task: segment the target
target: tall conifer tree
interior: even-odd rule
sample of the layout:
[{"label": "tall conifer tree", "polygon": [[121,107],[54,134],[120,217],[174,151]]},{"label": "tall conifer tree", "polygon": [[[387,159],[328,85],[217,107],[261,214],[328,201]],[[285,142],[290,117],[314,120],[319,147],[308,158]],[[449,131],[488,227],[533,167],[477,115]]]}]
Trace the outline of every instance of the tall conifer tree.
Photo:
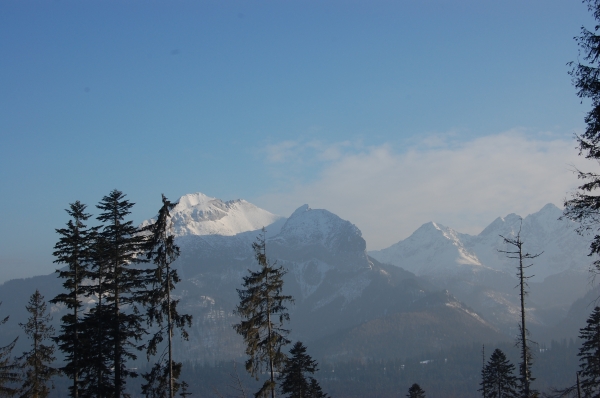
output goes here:
[{"label": "tall conifer tree", "polygon": [[[12,356],[12,351],[18,339],[18,336],[9,344],[0,348],[0,396],[12,397],[19,391],[13,386],[20,381],[20,375],[18,371],[19,365]],[[10,316],[7,316],[0,321],[0,325],[6,324]]]},{"label": "tall conifer tree", "polygon": [[54,329],[50,324],[52,318],[47,312],[47,307],[43,297],[37,289],[36,292],[31,296],[26,309],[30,314],[27,323],[20,325],[31,341],[31,349],[23,354],[19,359],[23,361],[23,367],[24,371],[23,382],[20,393],[20,398],[44,398],[49,395],[51,382],[51,378],[60,373],[58,369],[53,368],[50,364],[55,360],[54,353],[55,348],[53,344],[44,344],[53,337]]},{"label": "tall conifer tree", "polygon": [[246,370],[258,380],[259,376],[266,367],[269,377],[254,397],[275,397],[276,385],[275,380],[275,373],[281,370],[286,360],[286,355],[282,352],[282,348],[291,342],[286,338],[290,331],[283,327],[284,322],[289,320],[286,304],[293,302],[293,298],[282,294],[283,278],[286,272],[283,268],[269,262],[266,253],[266,232],[263,227],[262,233],[252,246],[255,253],[255,257],[260,267],[259,271],[251,271],[249,276],[244,277],[243,289],[238,289],[240,300],[235,312],[242,317],[242,321],[234,326],[235,331],[242,336],[246,345],[246,353],[249,357],[245,364]]},{"label": "tall conifer tree", "polygon": [[79,376],[83,353],[81,349],[82,319],[82,303],[81,299],[84,293],[82,282],[88,276],[89,268],[92,258],[92,248],[95,228],[88,228],[85,223],[90,218],[90,214],[86,213],[86,205],[77,201],[70,204],[70,208],[66,210],[71,218],[68,222],[66,228],[56,230],[60,237],[54,248],[55,263],[68,265],[65,270],[57,270],[59,277],[64,279],[63,286],[67,292],[58,295],[49,302],[63,304],[71,311],[61,318],[61,333],[56,339],[59,348],[65,355],[65,365],[60,369],[71,379],[73,384],[69,388],[70,397],[79,398],[80,381]]},{"label": "tall conifer tree", "polygon": [[94,284],[87,286],[87,294],[93,298],[95,305],[85,315],[81,324],[82,336],[81,340],[82,362],[79,367],[81,382],[79,393],[81,398],[103,398],[112,397],[114,393],[114,381],[112,377],[112,371],[114,340],[107,331],[111,321],[112,309],[105,299],[105,282],[109,270],[108,257],[105,252],[108,246],[102,236],[96,235],[92,249],[92,263],[88,275]]},{"label": "tall conifer tree", "polygon": [[579,372],[581,389],[583,390],[585,397],[596,397],[600,395],[600,307],[596,306],[587,321],[587,325],[580,330],[580,337],[583,343],[579,351],[580,363],[581,372]]},{"label": "tall conifer tree", "polygon": [[506,357],[504,353],[500,349],[496,349],[492,354],[488,363],[484,367],[482,371],[482,380],[480,384],[483,387],[478,391],[481,391],[483,396],[487,398],[517,398],[517,379],[513,374],[515,367]]},{"label": "tall conifer tree", "polygon": [[289,398],[324,398],[328,395],[323,393],[317,381],[312,376],[318,369],[318,363],[310,357],[306,352],[306,347],[300,342],[296,342],[290,351],[290,355],[278,377],[281,382],[280,387],[281,393],[284,394]]},{"label": "tall conifer tree", "polygon": [[179,314],[177,307],[179,300],[173,300],[172,295],[173,290],[180,279],[176,271],[171,266],[180,254],[179,247],[175,244],[170,213],[175,205],[162,195],[162,206],[159,211],[156,221],[144,229],[149,233],[147,247],[147,259],[152,261],[155,265],[147,294],[148,305],[147,318],[150,326],[157,325],[158,329],[152,337],[148,345],[147,352],[149,357],[156,354],[158,347],[164,339],[165,333],[167,338],[167,357],[161,356],[151,372],[143,375],[147,382],[143,387],[146,396],[173,398],[180,385],[176,381],[180,373],[182,364],[173,360],[172,338],[174,328],[179,328],[184,339],[189,338],[184,326],[191,326],[191,316],[186,314]]},{"label": "tall conifer tree", "polygon": [[425,398],[425,391],[421,388],[419,384],[415,383],[409,388],[408,393],[406,396],[410,398]]},{"label": "tall conifer tree", "polygon": [[137,359],[134,351],[141,350],[143,346],[140,342],[145,332],[142,325],[143,317],[138,310],[138,305],[144,301],[144,293],[148,279],[149,271],[136,266],[145,261],[140,256],[144,248],[145,240],[131,220],[125,220],[134,204],[127,200],[122,192],[114,189],[109,195],[104,197],[97,207],[102,211],[97,219],[104,223],[99,234],[102,244],[102,256],[106,267],[101,284],[105,303],[109,308],[108,313],[103,313],[105,331],[109,334],[113,344],[112,361],[114,388],[114,398],[120,398],[125,388],[127,377],[136,377],[137,373],[126,366],[127,359]]},{"label": "tall conifer tree", "polygon": [[[576,135],[580,156],[590,159],[600,160],[600,4],[600,0],[584,0],[593,16],[596,21],[593,31],[581,26],[581,35],[575,38],[579,45],[581,56],[577,63],[571,63],[572,69],[570,73],[574,85],[577,90],[577,97],[591,99],[591,109],[585,117],[586,129],[582,135]],[[578,233],[592,233],[594,237],[590,245],[590,255],[600,255],[600,218],[598,212],[600,208],[600,197],[597,192],[600,187],[600,174],[596,172],[591,172],[576,170],[577,176],[582,182],[577,191],[571,195],[571,199],[565,201],[564,216],[579,223]],[[596,257],[593,271],[600,273],[600,259]]]},{"label": "tall conifer tree", "polygon": [[533,276],[525,276],[525,270],[533,265],[524,263],[541,255],[543,253],[533,254],[529,254],[523,250],[524,243],[521,239],[521,226],[515,238],[508,238],[501,236],[506,244],[514,248],[511,250],[500,250],[500,252],[507,254],[508,259],[509,258],[518,260],[517,273],[519,280],[520,316],[519,330],[520,332],[516,342],[520,348],[521,361],[519,365],[519,371],[520,375],[519,382],[519,387],[520,393],[523,398],[529,398],[534,396],[538,393],[531,388],[531,382],[536,379],[532,378],[531,369],[533,360],[532,353],[530,346],[532,343],[529,338],[529,332],[526,326],[526,319],[525,298],[528,294],[527,288],[528,288],[527,280]]}]

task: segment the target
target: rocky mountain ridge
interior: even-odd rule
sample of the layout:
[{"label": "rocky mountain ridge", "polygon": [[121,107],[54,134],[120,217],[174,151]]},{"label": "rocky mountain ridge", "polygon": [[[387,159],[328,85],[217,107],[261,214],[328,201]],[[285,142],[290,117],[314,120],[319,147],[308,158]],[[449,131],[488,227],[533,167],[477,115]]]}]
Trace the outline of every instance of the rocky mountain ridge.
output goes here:
[{"label": "rocky mountain ridge", "polygon": [[[175,264],[182,279],[174,292],[183,312],[192,314],[194,318],[189,341],[177,344],[178,355],[184,359],[211,361],[241,357],[244,350],[240,339],[230,326],[239,320],[232,312],[238,301],[237,291],[249,269],[257,268],[251,244],[266,226],[268,259],[286,268],[285,291],[297,301],[290,308],[292,340],[300,340],[316,348],[324,358],[375,357],[383,355],[400,358],[433,348],[474,341],[512,340],[516,326],[516,297],[514,271],[493,245],[500,240],[499,235],[512,236],[521,220],[515,215],[499,218],[477,236],[463,234],[436,223],[425,224],[407,239],[379,252],[368,253],[360,230],[353,224],[324,209],[312,209],[307,205],[300,206],[289,218],[278,216],[242,200],[224,201],[198,193],[183,196],[173,211],[174,233],[182,254]],[[560,250],[587,250],[587,243],[573,232],[572,226],[560,227],[553,219],[561,210],[548,204],[539,212],[523,219],[522,235],[536,250],[540,248],[554,254],[545,267],[546,277],[540,282],[532,282],[530,325],[541,330],[549,330],[566,316],[571,304],[586,292],[577,290],[585,279],[578,257],[566,265],[560,261]],[[5,303],[0,309],[12,315],[11,324],[23,322],[23,309],[29,294],[39,287],[48,300],[60,292],[60,283],[54,275],[11,281],[0,286],[0,300]],[[0,339],[8,339],[19,333],[18,327],[6,325]],[[557,279],[571,290],[556,294]],[[56,323],[64,308],[52,306]]]}]

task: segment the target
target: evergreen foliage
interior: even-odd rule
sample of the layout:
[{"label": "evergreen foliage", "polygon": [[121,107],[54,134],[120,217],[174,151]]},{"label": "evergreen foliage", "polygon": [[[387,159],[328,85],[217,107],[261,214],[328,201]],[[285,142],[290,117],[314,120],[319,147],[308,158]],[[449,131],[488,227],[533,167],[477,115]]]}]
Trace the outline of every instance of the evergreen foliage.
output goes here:
[{"label": "evergreen foliage", "polygon": [[407,397],[412,398],[425,398],[425,391],[416,383],[415,383],[409,388],[408,392]]},{"label": "evergreen foliage", "polygon": [[43,297],[37,289],[36,291],[30,298],[29,303],[26,308],[30,315],[26,324],[19,324],[23,329],[25,334],[31,341],[31,349],[23,354],[19,359],[23,362],[23,383],[20,392],[20,398],[46,398],[50,392],[51,378],[61,372],[49,365],[55,360],[54,353],[55,348],[53,344],[48,345],[43,343],[52,338],[55,329],[49,324],[53,318],[47,313],[47,307]]},{"label": "evergreen foliage", "polygon": [[[329,396],[355,398],[405,397],[408,387],[417,381],[426,392],[427,396],[451,398],[482,398],[480,389],[482,363],[481,343],[466,344],[424,353],[415,357],[379,360],[364,358],[331,362],[319,362],[318,383]],[[235,371],[235,363],[231,361],[203,362],[184,361],[181,377],[189,383],[188,391],[193,393],[193,396],[212,397],[219,395],[215,391],[216,387],[223,397],[253,397],[247,391],[258,391],[263,381],[257,382],[248,372],[239,372],[239,382]],[[561,340],[540,346],[544,349],[537,354],[533,369],[536,379],[536,386],[540,391],[551,392],[552,387],[559,388],[572,385],[575,380],[575,374],[579,367],[579,359],[577,355],[580,347],[579,340]],[[512,342],[499,342],[496,346],[504,352],[508,360],[516,366],[519,360],[519,348]],[[486,364],[492,353],[487,351]],[[149,371],[152,366],[148,365],[144,371]]]},{"label": "evergreen foliage", "polygon": [[158,362],[153,365],[150,371],[142,374],[142,377],[146,380],[146,384],[142,384],[142,392],[146,398],[167,398],[172,390],[174,395],[182,385],[179,383],[173,383],[173,389],[170,391],[170,380],[176,380],[180,377],[182,366],[182,364],[177,362],[172,363],[172,368],[168,367],[166,362]]},{"label": "evergreen foliage", "polygon": [[[582,56],[583,62],[570,63],[573,67],[570,73],[573,83],[577,90],[578,97],[591,99],[592,108],[585,117],[586,128],[584,134],[576,136],[579,149],[579,155],[589,159],[600,159],[600,21],[600,0],[584,0],[596,21],[593,31],[582,27],[580,36],[576,37]],[[583,181],[576,192],[572,194],[571,199],[565,201],[564,216],[581,224],[578,231],[582,233],[586,232],[595,234],[590,246],[590,255],[600,254],[600,219],[598,211],[600,207],[600,197],[597,192],[600,187],[600,173],[576,170],[577,177]],[[600,259],[596,259],[593,264],[596,272],[600,272]]]},{"label": "evergreen foliage", "polygon": [[[15,383],[20,382],[19,365],[11,355],[14,347],[18,339],[18,336],[9,344],[0,348],[0,397],[13,397],[18,391],[18,389],[14,388]],[[0,325],[6,324],[10,316],[7,316],[0,321]]]},{"label": "evergreen foliage", "polygon": [[114,384],[111,378],[114,341],[111,334],[106,332],[111,321],[112,309],[105,300],[105,280],[110,269],[105,254],[108,246],[102,236],[97,235],[92,248],[92,264],[88,275],[95,283],[87,287],[87,295],[93,295],[96,304],[90,311],[86,313],[81,324],[82,337],[80,341],[82,354],[82,361],[79,368],[81,383],[79,390],[79,395],[84,398],[97,398],[112,397],[114,392]]},{"label": "evergreen foliage", "polygon": [[311,376],[306,374],[313,375],[318,369],[318,363],[309,356],[306,352],[306,347],[300,342],[296,342],[290,351],[290,356],[286,362],[278,378],[281,381],[280,388],[282,394],[287,394],[287,398],[311,398],[326,397],[317,381]]},{"label": "evergreen foliage", "polygon": [[68,221],[66,228],[56,230],[60,237],[54,248],[55,263],[68,265],[66,269],[57,271],[59,277],[64,279],[63,287],[67,291],[58,295],[49,302],[64,304],[70,311],[61,318],[61,333],[55,338],[59,348],[65,355],[65,365],[61,368],[62,372],[72,379],[73,383],[68,394],[72,397],[78,398],[80,385],[79,370],[82,365],[81,335],[82,331],[82,314],[81,310],[82,304],[81,298],[85,290],[81,283],[88,275],[88,269],[92,259],[92,246],[96,229],[87,227],[84,223],[90,218],[90,214],[85,213],[86,205],[77,201],[70,204],[70,208],[65,210],[72,219]]},{"label": "evergreen foliage", "polygon": [[150,372],[143,375],[147,383],[142,386],[145,395],[151,397],[166,397],[173,398],[180,386],[176,381],[179,375],[182,364],[172,360],[172,343],[173,331],[175,327],[179,329],[183,338],[187,340],[188,336],[184,326],[191,327],[192,316],[185,314],[179,314],[177,310],[178,300],[172,300],[171,293],[180,279],[176,271],[170,267],[180,254],[179,247],[175,244],[170,217],[170,212],[175,205],[169,201],[162,195],[162,206],[159,211],[156,221],[145,228],[145,232],[149,233],[147,245],[147,259],[152,261],[156,266],[150,278],[150,288],[147,292],[147,318],[149,326],[158,325],[158,329],[151,338],[147,348],[148,357],[156,354],[158,347],[167,334],[167,356],[161,355],[157,363]]},{"label": "evergreen foliage", "polygon": [[311,398],[328,398],[329,396],[323,392],[321,387],[317,381],[317,380],[311,377],[309,387],[308,394],[307,396]]},{"label": "evergreen foliage", "polygon": [[578,355],[580,358],[580,380],[581,388],[584,392],[584,397],[600,396],[600,307],[596,306],[587,321],[587,325],[580,330],[580,337],[583,342]]},{"label": "evergreen foliage", "polygon": [[484,398],[514,398],[518,397],[517,390],[517,379],[513,374],[515,367],[506,357],[504,353],[499,349],[495,349],[490,358],[487,364],[482,371],[481,391]]},{"label": "evergreen foliage", "polygon": [[255,253],[255,257],[260,267],[259,271],[251,271],[249,276],[244,277],[243,289],[237,289],[241,301],[234,312],[242,317],[241,323],[234,325],[235,331],[242,336],[246,345],[246,353],[249,357],[245,363],[246,370],[257,379],[264,369],[268,370],[270,377],[264,383],[260,390],[256,393],[255,397],[275,396],[275,372],[280,371],[286,362],[286,356],[282,351],[282,347],[290,343],[286,336],[289,334],[289,330],[283,328],[284,321],[290,321],[285,304],[293,301],[292,296],[282,295],[283,277],[286,272],[283,268],[269,262],[266,255],[265,228],[252,246]]},{"label": "evergreen foliage", "polygon": [[526,326],[526,319],[525,298],[528,294],[527,290],[528,286],[527,281],[532,276],[525,276],[525,270],[533,265],[524,263],[524,262],[535,258],[543,253],[533,255],[523,251],[523,247],[524,243],[521,239],[521,225],[515,238],[508,238],[501,236],[506,244],[515,248],[507,251],[499,250],[503,253],[506,253],[508,258],[514,259],[518,260],[517,275],[519,282],[520,314],[519,335],[517,339],[517,344],[520,348],[521,361],[519,364],[519,389],[520,395],[524,398],[529,398],[535,396],[537,392],[531,389],[531,382],[536,379],[532,377],[531,370],[533,359],[530,345],[534,343],[529,340],[529,332]]},{"label": "evergreen foliage", "polygon": [[138,358],[134,352],[143,349],[141,341],[145,333],[142,323],[144,319],[137,306],[145,301],[144,293],[148,280],[149,271],[136,266],[145,261],[139,257],[144,248],[145,238],[130,220],[125,222],[125,217],[129,215],[133,203],[126,199],[124,193],[113,189],[96,207],[102,211],[97,219],[104,223],[99,233],[99,243],[97,247],[100,257],[100,273],[96,275],[97,283],[96,287],[101,290],[97,297],[103,297],[104,307],[99,307],[95,314],[97,318],[90,326],[101,326],[112,344],[111,350],[113,394],[115,398],[121,397],[125,389],[126,377],[137,377],[137,373],[126,366],[126,361]]}]

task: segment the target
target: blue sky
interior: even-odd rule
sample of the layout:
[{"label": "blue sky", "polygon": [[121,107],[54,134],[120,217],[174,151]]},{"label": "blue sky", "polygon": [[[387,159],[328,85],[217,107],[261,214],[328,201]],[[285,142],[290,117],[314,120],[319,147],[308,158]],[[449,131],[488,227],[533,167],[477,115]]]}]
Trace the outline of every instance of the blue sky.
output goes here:
[{"label": "blue sky", "polygon": [[589,106],[578,99],[569,79],[567,62],[577,60],[578,52],[574,38],[582,25],[594,26],[584,4],[576,1],[548,0],[290,1],[42,1],[10,0],[0,3],[0,204],[4,212],[0,226],[0,280],[53,272],[51,252],[57,237],[54,231],[68,220],[63,209],[76,199],[93,206],[114,187],[123,191],[136,204],[133,217],[138,222],[155,214],[162,192],[172,199],[196,191],[225,200],[243,198],[285,217],[303,203],[326,208],[358,225],[371,248],[379,249],[407,236],[421,224],[433,220],[473,234],[497,217],[510,212],[531,213],[550,201],[558,205],[577,182],[569,169],[578,164],[572,136],[584,128],[583,117]]}]

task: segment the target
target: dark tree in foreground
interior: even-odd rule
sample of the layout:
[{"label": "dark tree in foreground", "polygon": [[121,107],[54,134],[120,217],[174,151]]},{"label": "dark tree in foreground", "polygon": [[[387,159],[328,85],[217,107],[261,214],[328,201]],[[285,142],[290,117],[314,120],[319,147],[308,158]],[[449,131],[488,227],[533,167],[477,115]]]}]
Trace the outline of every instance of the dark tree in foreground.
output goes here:
[{"label": "dark tree in foreground", "polygon": [[[12,351],[18,339],[18,336],[9,344],[0,348],[0,397],[12,397],[19,391],[13,387],[16,383],[20,381],[19,366],[12,356]],[[8,316],[1,320],[0,321],[0,325],[6,324],[10,316]]]},{"label": "dark tree in foreground", "polygon": [[80,383],[79,394],[81,398],[104,398],[113,397],[114,391],[114,383],[111,377],[113,373],[111,368],[112,364],[113,350],[114,344],[110,334],[106,333],[106,325],[109,324],[112,313],[111,309],[102,300],[102,294],[100,294],[95,305],[85,316],[81,325],[82,335],[81,343],[82,359],[79,370],[80,376]]},{"label": "dark tree in foreground", "polygon": [[182,364],[173,360],[172,351],[172,343],[173,331],[175,327],[179,329],[183,338],[187,340],[188,336],[184,326],[191,327],[192,316],[178,313],[177,306],[179,300],[172,300],[172,292],[180,279],[176,271],[170,265],[177,259],[180,253],[179,248],[174,241],[170,212],[175,206],[162,195],[162,206],[159,211],[156,221],[143,229],[149,233],[147,247],[147,259],[153,261],[155,267],[150,278],[150,285],[146,299],[148,304],[147,317],[149,326],[157,325],[158,329],[151,338],[147,348],[148,357],[155,355],[166,334],[167,338],[167,344],[166,359],[164,354],[160,356],[157,363],[150,372],[143,375],[146,382],[143,386],[143,392],[149,397],[166,397],[173,398],[179,387],[178,379]]},{"label": "dark tree in foreground", "polygon": [[287,394],[287,398],[309,398],[328,397],[322,391],[317,381],[311,375],[315,373],[318,369],[318,364],[306,352],[306,347],[300,342],[296,342],[290,351],[290,356],[286,362],[278,378],[281,381],[280,388],[282,394]]},{"label": "dark tree in foreground", "polygon": [[526,326],[526,321],[525,298],[528,294],[527,288],[528,288],[527,280],[533,276],[525,276],[525,270],[533,265],[524,263],[527,261],[533,259],[541,255],[542,253],[533,255],[523,251],[523,246],[524,242],[521,239],[521,226],[515,238],[508,238],[501,236],[506,244],[513,247],[511,250],[499,251],[506,254],[508,258],[514,259],[518,260],[517,272],[517,276],[519,280],[520,314],[521,318],[519,326],[520,333],[517,341],[520,348],[520,353],[521,361],[519,365],[520,374],[519,383],[519,389],[521,397],[526,398],[532,397],[537,393],[531,387],[531,381],[536,380],[531,376],[532,356],[530,346],[532,343],[528,338],[529,332]]},{"label": "dark tree in foreground", "polygon": [[487,364],[482,371],[481,391],[483,396],[487,398],[514,398],[518,397],[517,390],[517,380],[513,373],[515,368],[506,357],[504,353],[500,349],[496,349],[492,354]]},{"label": "dark tree in foreground", "polygon": [[316,379],[312,378],[310,378],[309,391],[308,397],[313,398],[326,398],[330,397],[327,394],[323,393],[322,389]]},{"label": "dark tree in foreground", "polygon": [[[178,362],[172,364],[171,368],[160,362],[159,362],[154,364],[150,372],[142,374],[142,376],[146,381],[146,383],[142,385],[142,394],[148,398],[165,398],[169,396],[170,381],[178,379],[181,373],[182,364]],[[179,390],[180,384],[175,382],[174,391],[175,392]]]},{"label": "dark tree in foreground", "polygon": [[246,370],[258,380],[264,369],[269,373],[269,378],[255,395],[257,397],[275,396],[275,373],[281,370],[286,361],[286,357],[281,348],[290,343],[286,336],[289,334],[289,330],[283,328],[284,321],[289,321],[286,304],[293,301],[292,296],[282,295],[283,277],[286,272],[282,267],[277,267],[269,262],[266,255],[265,231],[263,227],[262,233],[253,245],[256,260],[261,268],[257,271],[251,271],[249,276],[244,277],[243,289],[237,289],[241,301],[234,312],[243,318],[239,324],[233,325],[236,332],[242,336],[246,345],[246,353],[249,357],[245,364]]},{"label": "dark tree in foreground", "polygon": [[84,224],[91,216],[85,212],[86,206],[76,200],[66,211],[72,219],[68,221],[66,228],[56,230],[60,237],[54,248],[55,263],[68,265],[65,270],[57,270],[59,277],[64,279],[63,287],[67,291],[58,295],[49,302],[64,304],[70,312],[61,318],[61,332],[56,338],[59,348],[65,355],[65,365],[60,369],[74,382],[69,388],[69,396],[79,398],[80,381],[79,376],[83,353],[81,349],[82,319],[82,303],[81,298],[85,292],[81,282],[88,276],[88,268],[92,259],[92,247],[95,228],[89,228]]},{"label": "dark tree in foreground", "polygon": [[103,212],[96,218],[104,224],[99,234],[100,248],[99,261],[104,268],[98,280],[102,293],[98,297],[103,297],[105,305],[98,314],[104,331],[112,341],[112,378],[114,387],[113,396],[117,398],[121,397],[125,389],[127,377],[136,377],[137,373],[126,365],[127,361],[137,359],[135,352],[143,348],[141,341],[146,331],[142,325],[143,317],[137,306],[145,300],[144,292],[148,281],[148,271],[137,266],[144,261],[139,256],[143,252],[145,240],[131,220],[125,221],[134,204],[127,200],[122,192],[114,190],[105,196],[97,206]]},{"label": "dark tree in foreground", "polygon": [[47,312],[47,307],[43,297],[38,290],[30,297],[29,303],[26,308],[30,315],[26,324],[19,324],[23,329],[25,334],[31,341],[31,349],[23,354],[19,359],[23,361],[23,382],[20,393],[22,398],[44,398],[48,396],[52,385],[51,378],[60,373],[58,369],[53,368],[50,364],[55,360],[54,353],[55,348],[53,344],[45,344],[45,342],[51,340],[54,330],[50,323],[52,318]]},{"label": "dark tree in foreground", "polygon": [[[576,137],[579,149],[579,155],[589,159],[600,160],[600,37],[599,33],[600,25],[600,0],[584,0],[596,21],[596,25],[592,31],[582,27],[580,36],[576,38],[582,55],[583,62],[571,63],[573,67],[571,74],[573,83],[577,90],[578,97],[591,99],[592,108],[585,117],[586,129],[582,135]],[[565,201],[564,216],[579,223],[578,232],[595,234],[590,246],[590,255],[600,254],[600,197],[597,192],[600,187],[600,173],[576,170],[576,174],[582,183],[570,199]],[[600,259],[596,258],[593,263],[595,272],[600,272]]]},{"label": "dark tree in foreground", "polygon": [[425,391],[416,383],[415,383],[409,388],[408,392],[407,397],[412,398],[425,398]]},{"label": "dark tree in foreground", "polygon": [[580,385],[585,397],[595,397],[600,395],[600,307],[595,307],[592,313],[588,319],[587,324],[584,328],[580,329],[580,337],[583,342],[579,352],[580,362]]}]

